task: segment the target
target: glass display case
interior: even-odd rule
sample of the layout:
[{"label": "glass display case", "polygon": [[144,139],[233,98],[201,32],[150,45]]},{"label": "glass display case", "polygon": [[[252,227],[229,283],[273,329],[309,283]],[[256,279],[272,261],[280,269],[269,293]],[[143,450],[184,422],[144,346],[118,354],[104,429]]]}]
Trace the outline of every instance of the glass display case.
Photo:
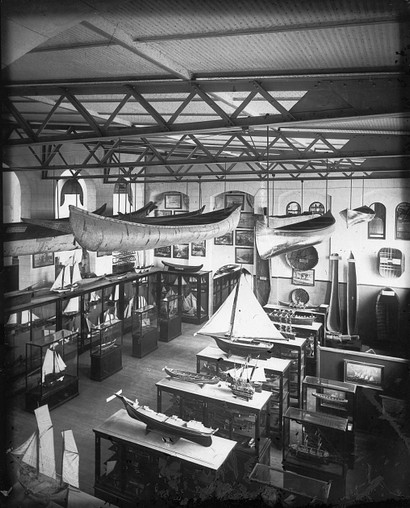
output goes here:
[{"label": "glass display case", "polygon": [[132,312],[134,305],[134,291],[135,293],[134,285],[132,280],[127,280],[122,284],[123,290],[122,305],[121,307],[122,311],[122,315],[118,316],[123,320],[123,333],[126,334],[132,330]]},{"label": "glass display case", "polygon": [[27,411],[32,411],[41,405],[48,404],[50,409],[54,408],[79,394],[78,387],[78,358],[77,347],[78,333],[63,329],[45,336],[41,339],[26,343],[26,382],[25,407]]},{"label": "glass display case", "polygon": [[114,318],[91,328],[91,340],[90,355],[91,359],[90,374],[90,378],[97,381],[101,381],[122,369],[122,321]]},{"label": "glass display case", "polygon": [[218,271],[214,274],[213,279],[213,314],[219,308],[229,295],[231,293],[239,279],[241,271],[239,265],[238,267],[230,270],[228,269],[225,271]]},{"label": "glass display case", "polygon": [[90,348],[92,339],[92,329],[103,322],[102,289],[94,289],[83,294],[83,311],[82,330],[79,351],[82,352]]},{"label": "glass display case", "polygon": [[180,276],[180,282],[182,286],[182,321],[185,322],[199,324],[209,319],[209,279],[211,271],[200,271],[192,274],[185,274]]},{"label": "glass display case", "polygon": [[347,418],[313,412],[298,408],[290,407],[284,416],[283,433],[283,467],[287,470],[325,480],[336,478],[345,478],[347,472],[348,454],[347,432],[348,422]]},{"label": "glass display case", "polygon": [[158,348],[159,332],[158,314],[157,307],[153,304],[147,305],[132,311],[132,355],[141,358]]},{"label": "glass display case", "polygon": [[159,320],[160,334],[160,340],[167,342],[181,335],[182,321],[182,296],[168,292],[168,296],[160,300]]}]

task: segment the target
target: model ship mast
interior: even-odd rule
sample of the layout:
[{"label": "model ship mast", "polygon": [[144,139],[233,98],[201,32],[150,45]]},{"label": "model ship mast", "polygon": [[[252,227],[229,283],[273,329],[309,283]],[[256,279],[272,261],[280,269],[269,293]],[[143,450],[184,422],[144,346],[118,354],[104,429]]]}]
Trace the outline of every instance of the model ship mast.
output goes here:
[{"label": "model ship mast", "polygon": [[42,384],[51,383],[64,378],[64,372],[67,366],[66,365],[59,353],[51,349],[47,349],[46,353],[42,367]]}]

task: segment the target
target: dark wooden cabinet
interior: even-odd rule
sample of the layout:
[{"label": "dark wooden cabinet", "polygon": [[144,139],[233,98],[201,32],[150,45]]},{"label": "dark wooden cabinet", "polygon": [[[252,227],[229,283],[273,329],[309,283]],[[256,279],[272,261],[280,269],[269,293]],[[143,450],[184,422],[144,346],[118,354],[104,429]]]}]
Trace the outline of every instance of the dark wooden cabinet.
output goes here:
[{"label": "dark wooden cabinet", "polygon": [[104,323],[92,329],[91,334],[91,341],[90,356],[91,360],[90,369],[90,378],[97,381],[101,381],[122,369],[122,323],[119,319],[113,321]]}]

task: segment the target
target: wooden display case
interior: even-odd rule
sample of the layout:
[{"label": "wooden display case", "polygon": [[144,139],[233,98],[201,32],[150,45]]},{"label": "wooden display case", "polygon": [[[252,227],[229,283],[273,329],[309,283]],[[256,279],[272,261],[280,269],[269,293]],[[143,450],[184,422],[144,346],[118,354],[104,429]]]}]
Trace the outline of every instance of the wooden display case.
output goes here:
[{"label": "wooden display case", "polygon": [[269,433],[272,440],[276,445],[280,446],[282,439],[282,423],[283,415],[286,411],[289,405],[289,376],[291,361],[275,358],[271,358],[267,360],[251,359],[248,361],[243,357],[232,355],[228,358],[226,354],[217,347],[208,346],[201,351],[196,355],[197,361],[197,373],[201,372],[215,375],[219,375],[235,366],[239,366],[247,363],[248,367],[255,369],[256,367],[263,368],[266,379],[261,382],[263,390],[271,392],[271,397],[269,402],[267,411],[269,420]]},{"label": "wooden display case", "polygon": [[348,419],[341,417],[308,411],[298,408],[290,407],[284,416],[283,437],[283,466],[286,470],[322,480],[345,480],[347,471],[348,457],[348,446],[347,437]]},{"label": "wooden display case", "polygon": [[211,496],[215,487],[215,480],[221,476],[226,480],[229,470],[233,470],[232,451],[237,443],[217,436],[212,436],[212,446],[205,447],[182,438],[172,444],[160,434],[152,431],[147,433],[145,424],[129,417],[123,408],[109,418],[101,425],[93,430],[95,434],[95,477],[94,492],[97,497],[107,502],[124,507],[134,507],[142,503],[148,505],[155,501],[164,501],[164,505],[175,500],[181,501],[181,492],[189,501]]},{"label": "wooden display case", "polygon": [[122,322],[117,319],[106,322],[91,329],[91,341],[90,356],[91,360],[90,369],[90,377],[92,380],[101,381],[122,369]]},{"label": "wooden display case", "polygon": [[78,333],[67,330],[60,330],[41,339],[26,343],[26,377],[25,410],[32,411],[43,404],[48,404],[50,409],[58,406],[79,394],[78,383],[78,356],[77,349]]},{"label": "wooden display case", "polygon": [[210,271],[201,271],[191,274],[184,274],[180,275],[180,282],[182,286],[182,321],[184,322],[198,324],[205,322],[209,319],[209,297]]},{"label": "wooden display case", "polygon": [[167,342],[181,335],[182,325],[182,297],[176,294],[167,293],[169,295],[160,301],[159,319],[160,333],[160,340],[166,342]]},{"label": "wooden display case", "polygon": [[132,356],[141,358],[158,348],[159,332],[159,328],[157,307],[153,304],[133,310],[132,313]]},{"label": "wooden display case", "polygon": [[232,291],[236,285],[239,279],[241,271],[239,265],[236,269],[227,271],[222,273],[216,273],[213,277],[213,314],[219,308],[229,295]]},{"label": "wooden display case", "polygon": [[[227,384],[222,382],[217,385],[206,385],[200,386],[193,383],[178,381],[171,379],[165,378],[156,383],[157,389],[157,411],[161,412],[164,406],[166,414],[176,414],[184,420],[195,419],[201,421],[205,426],[219,429],[217,435],[237,442],[236,453],[239,457],[242,465],[246,462],[254,463],[259,462],[268,464],[270,460],[269,420],[267,414],[271,393],[263,390],[254,394],[252,400],[245,400],[234,396]],[[168,402],[164,401],[166,394]]]}]

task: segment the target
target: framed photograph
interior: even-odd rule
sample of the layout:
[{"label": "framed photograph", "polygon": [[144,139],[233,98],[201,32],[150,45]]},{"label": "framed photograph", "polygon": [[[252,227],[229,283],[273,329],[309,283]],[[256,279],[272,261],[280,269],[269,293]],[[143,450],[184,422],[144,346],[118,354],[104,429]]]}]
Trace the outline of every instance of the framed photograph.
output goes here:
[{"label": "framed photograph", "polygon": [[181,194],[166,194],[165,197],[165,208],[168,209],[181,209],[182,207],[182,199]]},{"label": "framed photograph", "polygon": [[241,210],[245,209],[244,208],[244,195],[242,194],[237,194],[231,193],[233,194],[225,194],[225,207],[229,207],[234,205],[235,204],[240,204],[241,206]]},{"label": "framed photograph", "polygon": [[175,258],[184,259],[188,259],[189,257],[189,244],[180,244],[176,245],[173,245],[173,257]]},{"label": "framed photograph", "polygon": [[300,270],[292,268],[292,283],[293,285],[297,285],[314,286],[315,282],[315,271],[314,269],[308,270]]},{"label": "framed photograph", "polygon": [[214,238],[214,245],[224,245],[228,246],[229,245],[233,245],[233,232],[229,232],[222,236]]},{"label": "framed photograph", "polygon": [[254,227],[254,214],[252,213],[246,212],[242,212],[240,218],[237,228],[249,229],[253,229]]},{"label": "framed photograph", "polygon": [[104,251],[97,251],[97,257],[102,257],[112,255],[112,252]]},{"label": "framed photograph", "polygon": [[159,257],[171,257],[171,246],[164,246],[166,247],[162,247],[154,249],[154,256]]},{"label": "framed photograph", "polygon": [[367,363],[344,359],[344,381],[356,384],[360,386],[381,390],[383,389],[384,373],[384,366],[382,365]]},{"label": "framed photograph", "polygon": [[253,247],[254,243],[254,231],[252,230],[236,230],[235,233],[235,244],[238,246],[244,246]]},{"label": "framed photograph", "polygon": [[206,256],[206,242],[204,239],[204,241],[197,243],[191,243],[191,256],[195,256],[204,257]]},{"label": "framed photograph", "polygon": [[176,210],[172,213],[175,215],[184,214],[188,212],[187,210]]},{"label": "framed photograph", "polygon": [[33,268],[36,268],[50,266],[54,265],[54,252],[45,252],[47,253],[43,253],[33,254],[32,263]]},{"label": "framed photograph", "polygon": [[248,248],[236,247],[235,250],[235,263],[242,264],[253,264],[254,262],[254,249],[252,248]]},{"label": "framed photograph", "polygon": [[167,216],[171,216],[172,215],[172,211],[170,210],[155,210],[154,215],[155,213],[155,217]]}]

